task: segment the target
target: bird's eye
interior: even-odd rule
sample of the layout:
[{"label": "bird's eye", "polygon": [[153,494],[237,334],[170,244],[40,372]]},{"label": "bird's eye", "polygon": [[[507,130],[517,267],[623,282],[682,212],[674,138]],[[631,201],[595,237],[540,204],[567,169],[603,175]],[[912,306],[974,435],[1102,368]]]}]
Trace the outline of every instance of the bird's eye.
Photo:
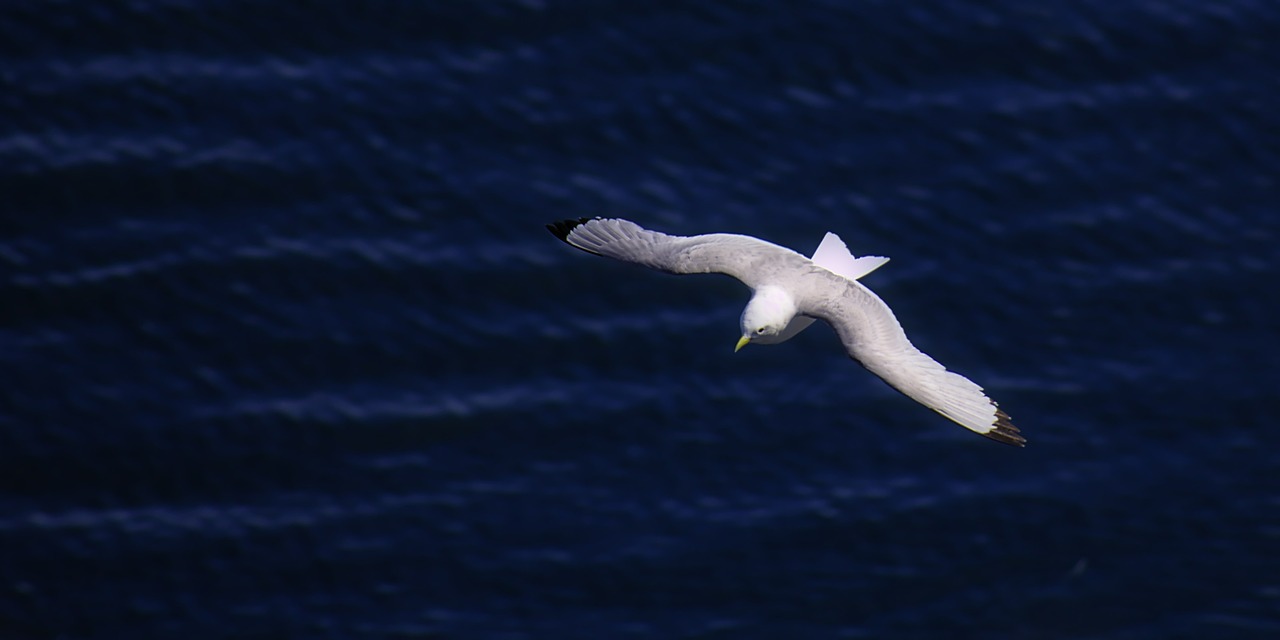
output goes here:
[{"label": "bird's eye", "polygon": [[765,332],[765,328],[762,327],[757,329],[757,333],[759,334],[763,334]]}]

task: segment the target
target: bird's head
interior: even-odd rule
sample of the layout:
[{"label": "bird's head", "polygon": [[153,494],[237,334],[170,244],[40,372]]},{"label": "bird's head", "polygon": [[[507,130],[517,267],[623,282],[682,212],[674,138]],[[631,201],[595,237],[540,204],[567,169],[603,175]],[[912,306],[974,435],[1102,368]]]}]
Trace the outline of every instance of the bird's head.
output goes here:
[{"label": "bird's head", "polygon": [[740,322],[742,335],[735,348],[735,352],[752,342],[769,344],[778,341],[773,339],[781,334],[798,312],[793,299],[785,290],[774,287],[765,287],[758,290],[743,311]]}]

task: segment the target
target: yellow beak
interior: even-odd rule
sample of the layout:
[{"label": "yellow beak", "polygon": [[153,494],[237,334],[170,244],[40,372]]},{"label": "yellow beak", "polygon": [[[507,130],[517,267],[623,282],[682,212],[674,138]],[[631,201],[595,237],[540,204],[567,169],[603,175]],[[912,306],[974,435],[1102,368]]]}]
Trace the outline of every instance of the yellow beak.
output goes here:
[{"label": "yellow beak", "polygon": [[738,342],[735,348],[735,353],[745,346],[750,342],[750,336],[742,336]]}]

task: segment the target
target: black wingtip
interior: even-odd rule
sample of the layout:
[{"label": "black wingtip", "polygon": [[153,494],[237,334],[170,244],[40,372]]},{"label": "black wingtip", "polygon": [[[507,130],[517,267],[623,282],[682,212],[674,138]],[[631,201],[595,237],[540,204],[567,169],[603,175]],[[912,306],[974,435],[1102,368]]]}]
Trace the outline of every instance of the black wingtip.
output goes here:
[{"label": "black wingtip", "polygon": [[575,220],[572,219],[555,222],[545,225],[548,230],[559,239],[567,243],[567,237],[573,229],[591,220],[591,218],[582,217]]},{"label": "black wingtip", "polygon": [[1026,441],[1024,437],[1020,435],[1020,430],[1012,423],[1010,418],[1004,411],[997,408],[996,413],[996,422],[992,429],[983,435],[993,440],[1016,447],[1025,447]]}]

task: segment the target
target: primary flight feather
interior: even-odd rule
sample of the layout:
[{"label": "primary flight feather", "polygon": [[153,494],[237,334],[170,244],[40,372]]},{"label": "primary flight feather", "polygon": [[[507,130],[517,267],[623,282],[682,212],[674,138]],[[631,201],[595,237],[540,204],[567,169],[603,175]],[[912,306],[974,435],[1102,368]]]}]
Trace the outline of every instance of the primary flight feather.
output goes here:
[{"label": "primary flight feather", "polygon": [[883,257],[853,257],[836,235],[828,233],[812,259],[783,247],[752,237],[733,234],[675,236],[649,230],[625,219],[579,218],[546,225],[556,237],[581,250],[675,274],[714,273],[730,274],[755,292],[741,315],[739,349],[749,343],[774,344],[787,340],[819,318],[832,326],[850,356],[897,390],[955,422],[993,440],[1020,447],[1026,442],[1009,418],[974,382],[949,370],[913,346],[889,307],[857,279],[888,261]]}]

